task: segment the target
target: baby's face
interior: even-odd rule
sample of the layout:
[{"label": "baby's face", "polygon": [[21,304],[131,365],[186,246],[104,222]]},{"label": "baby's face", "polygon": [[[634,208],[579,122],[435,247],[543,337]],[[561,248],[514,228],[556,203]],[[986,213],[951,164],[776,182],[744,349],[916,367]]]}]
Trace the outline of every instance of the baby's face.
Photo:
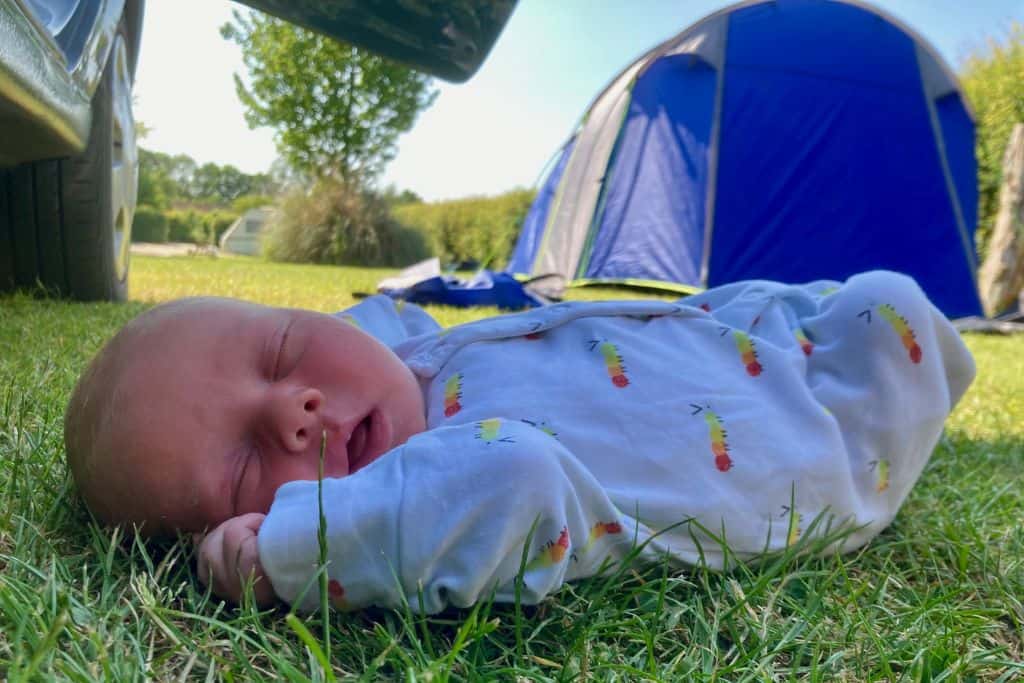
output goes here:
[{"label": "baby's face", "polygon": [[202,530],[238,514],[267,511],[279,486],[293,480],[317,480],[322,432],[327,431],[324,476],[341,477],[356,471],[425,428],[422,395],[413,375],[388,348],[341,319],[309,311],[271,308],[233,300],[212,300],[189,304],[145,332],[131,351],[110,436],[111,452],[129,454],[103,475],[123,478],[112,490],[137,492],[138,500],[123,501],[128,518],[151,520],[162,527],[186,531]]}]

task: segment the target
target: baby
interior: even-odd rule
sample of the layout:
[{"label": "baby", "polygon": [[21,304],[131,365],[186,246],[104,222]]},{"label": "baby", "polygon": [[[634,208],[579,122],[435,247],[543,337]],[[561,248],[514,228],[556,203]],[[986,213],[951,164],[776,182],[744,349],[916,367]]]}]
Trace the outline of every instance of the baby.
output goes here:
[{"label": "baby", "polygon": [[846,528],[842,551],[862,546],[890,523],[928,459],[948,414],[974,378],[974,363],[956,332],[909,277],[876,271],[846,281],[790,286],[762,281],[734,283],[674,302],[565,303],[442,329],[420,309],[376,296],[338,316],[218,299],[183,300],[156,307],[131,322],[99,353],[79,382],[67,410],[65,435],[70,469],[90,509],[102,523],[138,523],[147,535],[200,532],[199,573],[217,594],[237,601],[249,580],[261,605],[279,599],[315,610],[319,513],[317,481],[322,435],[326,436],[322,493],[328,548],[329,596],[337,609],[408,604],[429,613],[487,598],[515,600],[533,604],[571,579],[593,575],[642,544],[642,556],[718,568],[786,548],[805,535]]}]

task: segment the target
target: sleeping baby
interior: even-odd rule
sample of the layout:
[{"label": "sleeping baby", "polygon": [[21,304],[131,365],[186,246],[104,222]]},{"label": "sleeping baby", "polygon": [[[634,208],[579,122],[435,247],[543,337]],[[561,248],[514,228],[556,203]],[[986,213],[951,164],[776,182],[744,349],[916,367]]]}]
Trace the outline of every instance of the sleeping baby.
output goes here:
[{"label": "sleeping baby", "polygon": [[79,381],[66,412],[65,436],[69,466],[87,505],[101,523],[138,525],[147,536],[197,533],[199,577],[220,596],[237,601],[250,581],[259,605],[281,600],[308,610],[317,608],[316,590],[308,590],[319,568],[319,472],[323,440],[322,506],[326,520],[328,593],[336,609],[409,605],[429,613],[493,597],[535,603],[570,580],[594,575],[626,556],[716,568],[783,550],[805,537],[843,529],[837,550],[858,549],[890,523],[926,464],[949,413],[974,378],[974,363],[956,331],[910,278],[887,272],[870,272],[847,280],[794,286],[764,281],[737,282],[675,301],[565,302],[443,329],[418,307],[375,296],[337,316],[218,298],[184,299],[155,307],[128,323],[97,355]]}]

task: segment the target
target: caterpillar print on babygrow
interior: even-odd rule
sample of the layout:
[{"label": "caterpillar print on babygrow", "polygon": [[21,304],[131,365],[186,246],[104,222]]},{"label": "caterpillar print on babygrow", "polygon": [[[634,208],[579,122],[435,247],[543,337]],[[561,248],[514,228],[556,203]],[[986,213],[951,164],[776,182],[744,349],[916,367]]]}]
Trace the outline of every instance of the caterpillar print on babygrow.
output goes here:
[{"label": "caterpillar print on babygrow", "polygon": [[541,324],[536,322],[531,325],[530,331],[524,335],[524,339],[531,341],[535,341],[541,339],[544,331],[540,331]]},{"label": "caterpillar print on babygrow", "polygon": [[545,420],[530,420],[522,417],[520,421],[539,430],[556,439],[558,438],[558,434],[550,424]]},{"label": "caterpillar print on babygrow", "polygon": [[[906,319],[898,313],[891,304],[881,304],[876,307],[879,314],[892,328],[896,333],[907,352],[910,360],[915,364],[920,364],[923,355],[921,347],[917,344],[916,335]],[[857,315],[866,320],[869,325],[872,321],[871,310],[870,307]]]},{"label": "caterpillar print on babygrow", "polygon": [[916,364],[921,362],[922,356],[922,352],[920,347],[916,341],[916,336],[913,330],[909,325],[906,319],[897,313],[893,306],[886,304],[878,305],[878,310],[881,315],[892,327],[899,336],[904,347],[905,347],[912,362]]},{"label": "caterpillar print on babygrow", "polygon": [[890,467],[890,463],[886,458],[870,461],[869,465],[875,476],[875,486],[876,492],[881,493],[888,489],[889,485]]},{"label": "caterpillar print on babygrow", "polygon": [[566,526],[563,526],[559,535],[556,539],[548,541],[542,548],[538,555],[527,565],[526,569],[544,568],[553,566],[563,561],[569,548],[570,542],[569,532]]},{"label": "caterpillar print on babygrow", "polygon": [[[747,373],[752,377],[760,376],[764,368],[760,364],[755,344],[749,335],[739,330],[733,330],[733,337],[742,362],[745,367]],[[731,328],[723,328],[722,334],[724,336]]]},{"label": "caterpillar print on babygrow", "polygon": [[345,598],[345,590],[341,584],[335,579],[329,579],[327,587],[328,596],[334,608],[341,610],[346,610],[349,608]]},{"label": "caterpillar print on babygrow", "polygon": [[814,345],[808,338],[805,333],[801,328],[795,328],[794,334],[803,352],[806,356],[810,356],[813,351]]},{"label": "caterpillar print on babygrow", "polygon": [[711,410],[709,406],[702,406],[691,404],[694,409],[691,415],[703,414],[705,422],[708,426],[712,452],[716,468],[722,472],[727,472],[733,466],[726,440],[727,434],[718,415]]},{"label": "caterpillar print on babygrow", "polygon": [[500,434],[502,420],[497,418],[490,418],[476,423],[476,430],[477,428],[476,438],[482,440],[489,445],[496,442],[505,443],[514,443],[513,438],[506,436],[502,437]]},{"label": "caterpillar print on babygrow", "polygon": [[584,553],[590,550],[594,543],[599,539],[607,535],[613,535],[622,533],[622,525],[619,521],[605,522],[599,521],[592,526],[588,536],[587,542],[583,549]]},{"label": "caterpillar print on babygrow", "polygon": [[620,354],[617,347],[612,342],[597,340],[592,340],[588,343],[592,352],[595,348],[600,352],[603,359],[609,376],[613,385],[619,388],[626,388],[629,384],[629,380]]},{"label": "caterpillar print on babygrow", "polygon": [[458,413],[462,407],[460,401],[462,397],[461,387],[462,383],[462,373],[455,373],[445,382],[444,401],[445,408],[444,413],[445,417],[451,417]]},{"label": "caterpillar print on babygrow", "polygon": [[802,533],[803,514],[788,505],[783,505],[780,517],[788,519],[786,542],[787,547],[794,545],[799,539]]}]

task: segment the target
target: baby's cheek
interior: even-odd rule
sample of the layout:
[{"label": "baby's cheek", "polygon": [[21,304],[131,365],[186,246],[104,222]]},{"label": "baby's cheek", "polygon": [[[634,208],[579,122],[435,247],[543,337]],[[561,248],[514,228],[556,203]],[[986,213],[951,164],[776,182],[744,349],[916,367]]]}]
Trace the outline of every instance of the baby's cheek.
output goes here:
[{"label": "baby's cheek", "polygon": [[264,468],[262,475],[255,486],[251,496],[247,498],[248,509],[239,510],[239,514],[250,512],[268,513],[279,488],[285,484],[294,481],[315,481],[318,477],[318,462],[315,458],[302,455],[290,455],[275,463],[273,467]]},{"label": "baby's cheek", "polygon": [[245,491],[240,491],[237,502],[235,512],[236,516],[251,513],[261,513],[266,514],[271,506],[277,487],[270,485],[262,485],[264,486],[253,487]]}]

